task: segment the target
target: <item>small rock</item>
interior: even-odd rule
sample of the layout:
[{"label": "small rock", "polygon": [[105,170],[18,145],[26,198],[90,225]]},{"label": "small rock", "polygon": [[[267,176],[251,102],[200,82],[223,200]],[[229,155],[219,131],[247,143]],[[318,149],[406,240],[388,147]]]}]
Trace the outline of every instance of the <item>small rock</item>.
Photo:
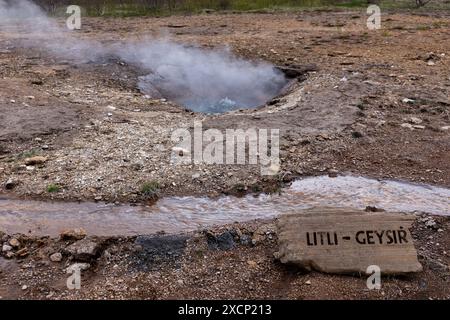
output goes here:
[{"label": "small rock", "polygon": [[426,127],[422,125],[413,125],[413,128],[416,129],[425,129]]},{"label": "small rock", "polygon": [[58,252],[56,253],[52,253],[54,254],[50,255],[50,260],[53,262],[61,262],[62,260],[62,254]]},{"label": "small rock", "polygon": [[308,280],[304,283],[307,285],[311,285],[311,281],[309,280]]},{"label": "small rock", "polygon": [[433,61],[431,60],[427,62],[427,65],[430,66],[434,66],[436,63]]},{"label": "small rock", "polygon": [[442,129],[440,130],[445,131],[450,130],[450,126],[444,126],[440,128]]},{"label": "small rock", "polygon": [[85,230],[81,228],[74,228],[76,229],[71,229],[63,231],[60,235],[61,240],[80,240],[86,237],[86,235],[87,235]]},{"label": "small rock", "polygon": [[433,227],[437,224],[436,223],[433,219],[429,219],[429,220],[425,222],[425,226],[429,227]]},{"label": "small rock", "polygon": [[25,159],[25,165],[29,166],[42,164],[46,162],[47,160],[47,158],[42,156],[37,156],[33,157]]},{"label": "small rock", "polygon": [[13,249],[12,246],[8,245],[9,244],[4,244],[2,247],[2,252],[8,252],[12,250]]},{"label": "small rock", "polygon": [[89,269],[91,265],[88,263],[75,263],[66,268],[66,273],[72,272],[76,270],[85,271]]},{"label": "small rock", "polygon": [[196,179],[200,178],[200,173],[196,173],[192,175],[192,179]]},{"label": "small rock", "polygon": [[210,232],[207,232],[206,234],[208,246],[211,249],[225,250],[229,250],[235,247],[235,244],[233,235],[228,231],[225,232],[217,236]]},{"label": "small rock", "polygon": [[415,100],[407,98],[405,98],[401,101],[404,103],[413,103]]},{"label": "small rock", "polygon": [[334,169],[330,169],[329,171],[328,169],[328,176],[334,178],[338,176],[339,171]]},{"label": "small rock", "polygon": [[27,285],[23,285],[22,288],[22,290],[27,290],[28,288],[28,286]]},{"label": "small rock", "polygon": [[404,128],[408,128],[412,130],[414,129],[412,125],[413,124],[407,123],[402,123],[400,126]]},{"label": "small rock", "polygon": [[96,242],[90,239],[85,238],[74,243],[65,248],[65,252],[73,256],[75,260],[85,261],[89,261],[97,256],[100,248],[100,245]]},{"label": "small rock", "polygon": [[14,238],[13,238],[11,239],[10,239],[9,243],[13,248],[17,248],[20,247],[20,243],[18,239]]},{"label": "small rock", "polygon": [[423,122],[420,118],[415,117],[411,117],[410,119],[410,123],[415,124],[419,124]]}]

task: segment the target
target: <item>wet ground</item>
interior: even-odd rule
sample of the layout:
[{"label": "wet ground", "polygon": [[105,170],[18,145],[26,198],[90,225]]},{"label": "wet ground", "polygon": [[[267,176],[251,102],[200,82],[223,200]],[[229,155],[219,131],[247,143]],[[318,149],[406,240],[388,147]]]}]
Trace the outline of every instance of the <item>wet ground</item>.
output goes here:
[{"label": "wet ground", "polygon": [[62,231],[68,229],[83,228],[88,234],[100,236],[131,236],[145,234],[167,233],[174,234],[199,230],[210,227],[254,220],[275,218],[282,214],[313,207],[349,207],[361,209],[371,208],[393,212],[421,213],[450,216],[450,190],[445,188],[394,181],[373,180],[360,177],[344,176],[332,178],[323,176],[295,181],[289,188],[283,189],[280,194],[254,196],[250,195],[243,197],[226,196],[213,199],[205,197],[169,197],[161,199],[151,206],[136,206],[86,202],[79,203],[34,201],[0,198],[0,229],[9,234],[23,233],[29,235],[58,237]]}]

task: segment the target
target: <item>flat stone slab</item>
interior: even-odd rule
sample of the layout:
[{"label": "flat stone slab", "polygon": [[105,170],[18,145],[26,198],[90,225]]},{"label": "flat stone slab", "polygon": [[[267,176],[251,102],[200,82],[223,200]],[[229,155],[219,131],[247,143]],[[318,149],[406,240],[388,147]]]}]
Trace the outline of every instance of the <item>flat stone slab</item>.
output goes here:
[{"label": "flat stone slab", "polygon": [[366,273],[367,267],[371,265],[379,266],[382,274],[402,274],[422,271],[422,267],[417,258],[417,254],[410,231],[411,224],[415,220],[414,216],[397,213],[369,213],[353,209],[339,208],[314,208],[280,216],[277,222],[279,250],[275,255],[282,263],[297,265],[307,270],[315,270],[328,273]]}]

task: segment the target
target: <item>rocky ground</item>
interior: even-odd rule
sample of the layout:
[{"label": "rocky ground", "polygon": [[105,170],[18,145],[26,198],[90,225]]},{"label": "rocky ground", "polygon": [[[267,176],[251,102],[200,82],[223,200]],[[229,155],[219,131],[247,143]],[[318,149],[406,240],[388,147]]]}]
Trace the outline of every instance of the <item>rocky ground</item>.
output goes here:
[{"label": "rocky ground", "polygon": [[[277,249],[277,230],[273,220],[230,225],[187,234],[107,238],[87,236],[80,230],[72,230],[62,233],[60,238],[32,238],[22,235],[2,235],[3,251],[0,260],[0,296],[4,299],[228,299],[450,299],[450,239],[449,234],[450,218],[420,215],[411,230],[418,253],[419,260],[423,266],[423,272],[411,275],[383,277],[381,290],[367,290],[365,275],[341,276],[302,271],[298,268],[283,265],[273,257]],[[71,274],[66,271],[76,263],[81,267],[81,290],[69,290],[66,285],[67,279]]]},{"label": "rocky ground", "polygon": [[[198,44],[207,47],[229,46],[237,55],[252,59],[265,59],[279,66],[288,66],[309,72],[301,72],[302,80],[288,96],[282,97],[261,108],[211,116],[189,112],[169,101],[149,99],[136,89],[136,80],[139,70],[115,60],[76,65],[34,49],[21,49],[4,33],[0,33],[2,48],[0,52],[0,118],[0,181],[9,183],[6,192],[28,197],[68,199],[96,199],[131,202],[140,200],[140,190],[145,182],[157,182],[160,196],[193,194],[200,195],[273,190],[295,178],[338,171],[387,178],[397,178],[446,186],[450,185],[449,76],[449,17],[446,11],[427,14],[384,12],[382,30],[370,31],[366,27],[364,14],[358,11],[336,12],[298,12],[300,13],[203,15],[193,17],[141,18],[115,19],[85,18],[79,37],[109,42],[167,33],[175,41]],[[169,140],[173,129],[193,127],[194,120],[202,120],[204,128],[281,128],[281,169],[275,177],[261,176],[259,166],[193,165],[171,166],[170,159],[174,143]],[[33,156],[43,156],[33,164],[25,160]]]},{"label": "rocky ground", "polygon": [[[78,37],[108,42],[166,33],[175,41],[198,44],[210,48],[228,45],[237,55],[251,59],[263,59],[296,71],[299,79],[287,94],[260,108],[217,115],[195,114],[165,99],[150,99],[136,89],[137,69],[114,59],[99,63],[75,64],[34,48],[22,48],[5,32],[0,31],[0,178],[3,194],[26,198],[136,202],[149,199],[141,187],[150,182],[151,196],[237,194],[277,190],[295,178],[326,173],[346,172],[380,178],[396,178],[448,187],[450,183],[450,60],[449,13],[445,11],[428,13],[400,12],[383,13],[382,30],[367,31],[364,11],[307,11],[291,13],[259,14],[236,14],[115,19],[85,18]],[[383,299],[449,299],[449,218],[421,216],[412,230],[424,272],[420,274],[385,278],[381,291],[367,291],[365,278],[306,273],[280,264],[272,257],[277,248],[273,220],[232,225],[189,234],[109,238],[68,234],[59,239],[0,234],[3,255],[0,261],[0,297],[5,298],[35,299],[106,298],[202,298]],[[204,128],[281,128],[281,169],[274,177],[261,176],[258,166],[170,165],[173,144],[169,133],[181,127],[190,128],[195,120],[202,120]],[[68,291],[66,268],[77,262],[85,263],[81,290]]]}]

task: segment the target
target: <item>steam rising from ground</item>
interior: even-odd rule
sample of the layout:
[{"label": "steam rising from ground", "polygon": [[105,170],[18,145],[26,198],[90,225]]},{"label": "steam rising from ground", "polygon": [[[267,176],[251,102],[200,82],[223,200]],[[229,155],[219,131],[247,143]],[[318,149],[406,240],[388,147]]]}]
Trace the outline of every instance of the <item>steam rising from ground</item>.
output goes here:
[{"label": "steam rising from ground", "polygon": [[271,65],[264,63],[255,64],[235,57],[227,50],[217,51],[206,50],[195,47],[191,47],[162,40],[158,40],[140,44],[136,44],[131,47],[127,46],[126,50],[120,53],[121,57],[128,61],[139,64],[145,68],[152,71],[149,75],[140,78],[140,85],[142,90],[151,94],[158,91],[163,95],[195,111],[210,112],[219,112],[224,109],[228,110],[239,107],[246,108],[262,105],[278,93],[285,83],[284,75],[275,69]]},{"label": "steam rising from ground", "polygon": [[139,78],[139,87],[145,93],[155,98],[164,97],[175,101],[194,111],[209,112],[221,112],[239,108],[248,108],[261,105],[275,96],[287,82],[284,75],[268,63],[254,63],[238,58],[227,50],[208,50],[175,43],[166,39],[151,39],[144,41],[114,45],[103,45],[97,42],[79,39],[70,31],[50,18],[35,4],[27,0],[6,1],[0,0],[0,32],[21,38],[21,45],[41,48],[65,59],[71,59],[78,63],[99,60],[106,57],[116,56],[130,64],[138,66],[148,74]]}]

